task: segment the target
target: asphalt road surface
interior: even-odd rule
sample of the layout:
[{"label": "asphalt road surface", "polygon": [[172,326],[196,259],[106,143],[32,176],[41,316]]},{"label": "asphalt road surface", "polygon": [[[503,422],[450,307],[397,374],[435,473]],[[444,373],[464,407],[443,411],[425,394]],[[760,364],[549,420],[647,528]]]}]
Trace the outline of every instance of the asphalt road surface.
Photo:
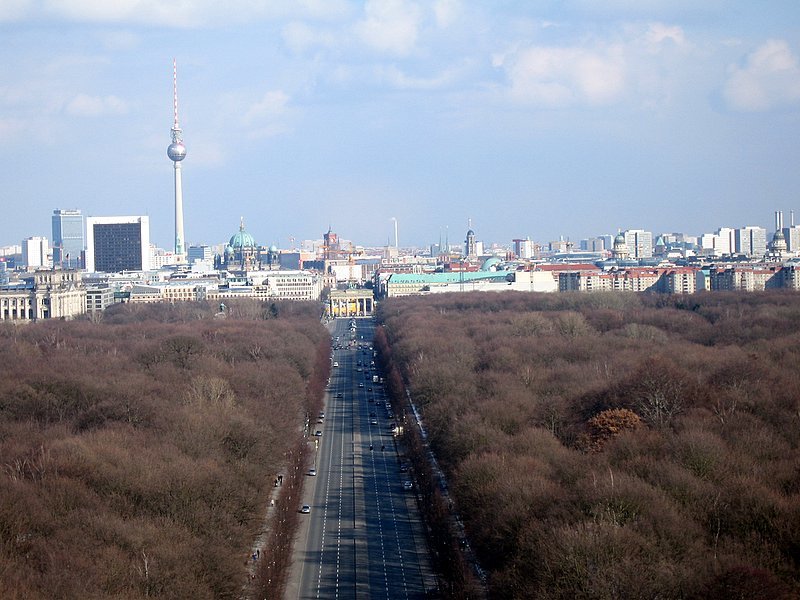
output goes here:
[{"label": "asphalt road surface", "polygon": [[366,598],[409,599],[435,597],[435,579],[432,572],[414,489],[407,489],[408,473],[402,472],[391,429],[394,425],[382,385],[372,381],[377,372],[372,364],[373,320],[355,319],[356,327],[351,329],[351,319],[337,319],[332,324],[334,364],[323,419],[311,414],[312,467],[317,474],[307,476],[302,503],[310,506],[310,514],[303,514],[294,547],[293,562],[286,593],[286,598]]}]

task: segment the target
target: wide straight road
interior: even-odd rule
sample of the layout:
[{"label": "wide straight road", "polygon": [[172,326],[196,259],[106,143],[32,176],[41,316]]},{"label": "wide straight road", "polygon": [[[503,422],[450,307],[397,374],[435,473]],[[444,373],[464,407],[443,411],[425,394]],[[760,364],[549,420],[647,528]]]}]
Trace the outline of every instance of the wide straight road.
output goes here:
[{"label": "wide straight road", "polygon": [[422,525],[416,506],[414,488],[408,490],[410,478],[396,452],[392,430],[394,424],[382,385],[373,381],[376,371],[373,362],[372,342],[374,327],[372,319],[338,319],[332,323],[333,349],[333,366],[324,417],[310,416],[312,434],[308,441],[313,447],[312,468],[317,475],[308,475],[302,502],[310,507],[310,514],[303,514],[297,536],[286,598],[381,598],[392,599],[437,597]]}]

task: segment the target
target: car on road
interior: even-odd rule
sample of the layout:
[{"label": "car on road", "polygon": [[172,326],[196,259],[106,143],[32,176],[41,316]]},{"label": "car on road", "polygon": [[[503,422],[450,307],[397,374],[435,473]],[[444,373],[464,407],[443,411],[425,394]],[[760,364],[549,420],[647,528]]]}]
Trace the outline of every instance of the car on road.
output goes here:
[{"label": "car on road", "polygon": [[403,486],[404,490],[409,490],[413,489],[413,483],[411,480],[407,480],[403,482]]},{"label": "car on road", "polygon": [[377,419],[372,419],[371,422],[372,425],[377,425],[378,423]]},{"label": "car on road", "polygon": [[311,509],[309,505],[303,505],[300,510],[300,513],[305,514],[309,514],[311,511]]},{"label": "car on road", "polygon": [[316,469],[313,468],[309,470],[308,475],[311,476],[316,476],[317,474]]}]

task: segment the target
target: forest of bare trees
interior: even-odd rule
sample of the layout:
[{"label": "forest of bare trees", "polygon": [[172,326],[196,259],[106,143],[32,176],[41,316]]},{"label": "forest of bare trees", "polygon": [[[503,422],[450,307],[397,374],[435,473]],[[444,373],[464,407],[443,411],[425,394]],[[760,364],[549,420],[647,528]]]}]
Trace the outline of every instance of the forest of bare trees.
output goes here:
[{"label": "forest of bare trees", "polygon": [[[99,322],[81,321],[0,326],[0,595],[7,599],[64,598],[238,598],[247,579],[247,561],[253,539],[260,529],[276,472],[298,460],[304,413],[318,411],[327,374],[329,336],[320,323],[318,304],[233,302],[223,319],[206,304],[121,306],[107,312]],[[273,572],[288,553],[288,543],[271,562]]]},{"label": "forest of bare trees", "polygon": [[492,598],[607,598],[786,599],[800,596],[800,295],[786,293],[659,296],[616,294],[474,294],[386,300],[380,307],[376,347],[381,348],[390,384],[393,374],[408,387],[421,413],[432,447],[448,477],[450,494],[486,573]]}]

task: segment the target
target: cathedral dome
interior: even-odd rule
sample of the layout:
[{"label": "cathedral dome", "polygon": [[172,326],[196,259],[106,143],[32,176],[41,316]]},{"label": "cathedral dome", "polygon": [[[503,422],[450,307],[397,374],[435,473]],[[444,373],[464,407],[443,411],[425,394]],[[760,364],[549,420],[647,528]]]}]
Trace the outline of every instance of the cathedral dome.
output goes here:
[{"label": "cathedral dome", "polygon": [[252,235],[245,231],[242,218],[239,231],[230,238],[229,242],[229,246],[236,250],[247,248],[256,248],[256,243]]}]

